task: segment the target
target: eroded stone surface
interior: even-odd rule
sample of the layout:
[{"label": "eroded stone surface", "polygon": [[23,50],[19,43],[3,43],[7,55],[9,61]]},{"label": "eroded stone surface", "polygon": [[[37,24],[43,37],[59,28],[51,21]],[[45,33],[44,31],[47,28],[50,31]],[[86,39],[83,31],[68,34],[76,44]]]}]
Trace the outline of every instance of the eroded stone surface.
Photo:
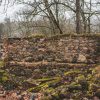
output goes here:
[{"label": "eroded stone surface", "polygon": [[99,38],[85,37],[70,37],[72,38],[66,37],[60,37],[62,38],[49,39],[45,39],[45,38],[41,40],[42,39],[22,39],[24,40],[17,39],[15,40],[11,39],[8,40],[9,42],[8,48],[9,52],[9,60],[17,61],[33,62],[43,61],[44,60],[50,62],[55,61],[59,62],[74,63],[79,63],[77,62],[84,63],[98,63],[100,62],[98,58],[99,58],[100,54],[99,56]]}]

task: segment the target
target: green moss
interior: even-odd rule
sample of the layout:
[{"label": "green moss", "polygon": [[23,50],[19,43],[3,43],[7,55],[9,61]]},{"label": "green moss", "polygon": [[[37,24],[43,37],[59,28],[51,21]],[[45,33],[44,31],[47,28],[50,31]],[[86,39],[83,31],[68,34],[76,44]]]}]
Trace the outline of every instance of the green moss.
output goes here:
[{"label": "green moss", "polygon": [[75,78],[76,82],[80,82],[86,80],[85,76],[80,74],[79,73],[78,77]]},{"label": "green moss", "polygon": [[7,76],[3,76],[2,79],[3,83],[4,82],[8,80],[8,77]]},{"label": "green moss", "polygon": [[45,82],[54,80],[54,78],[41,78],[43,79],[38,79],[37,82]]},{"label": "green moss", "polygon": [[94,77],[90,74],[88,74],[86,79],[88,80],[88,81],[92,79]]},{"label": "green moss", "polygon": [[81,85],[75,82],[72,82],[71,84],[66,87],[74,87],[79,86],[80,88]]},{"label": "green moss", "polygon": [[36,87],[34,88],[30,88],[26,91],[31,92],[32,92],[36,93],[40,91],[41,89],[41,87]]},{"label": "green moss", "polygon": [[92,74],[96,74],[96,70],[94,68],[92,71]]},{"label": "green moss", "polygon": [[45,89],[48,88],[48,84],[46,83],[39,85],[35,87],[28,89],[29,92],[34,91],[35,92],[39,92],[41,90],[45,88]]},{"label": "green moss", "polygon": [[1,82],[6,82],[8,80],[9,74],[4,70],[0,69],[0,82],[3,83]]},{"label": "green moss", "polygon": [[75,82],[73,82],[69,85],[72,86],[77,85],[77,83]]},{"label": "green moss", "polygon": [[67,86],[68,91],[72,92],[76,92],[82,89],[81,85],[77,83],[73,82],[71,84]]},{"label": "green moss", "polygon": [[41,38],[45,37],[45,35],[41,33],[35,33],[37,34],[33,34],[27,38]]},{"label": "green moss", "polygon": [[45,78],[37,80],[37,82],[41,82],[40,83],[38,86],[28,89],[28,91],[33,92],[31,91],[38,92],[42,90],[43,92],[44,90],[48,92],[52,91],[53,88],[50,86],[55,85],[56,85],[56,82],[57,84],[60,80],[60,78],[58,77],[54,78]]},{"label": "green moss", "polygon": [[4,70],[0,69],[0,74],[6,72]]},{"label": "green moss", "polygon": [[72,71],[65,72],[64,75],[67,76],[68,76],[81,73],[79,70],[70,70]]},{"label": "green moss", "polygon": [[48,88],[46,89],[42,92],[49,93],[54,93],[55,89],[53,88]]},{"label": "green moss", "polygon": [[1,69],[4,65],[4,61],[0,61],[0,67]]}]

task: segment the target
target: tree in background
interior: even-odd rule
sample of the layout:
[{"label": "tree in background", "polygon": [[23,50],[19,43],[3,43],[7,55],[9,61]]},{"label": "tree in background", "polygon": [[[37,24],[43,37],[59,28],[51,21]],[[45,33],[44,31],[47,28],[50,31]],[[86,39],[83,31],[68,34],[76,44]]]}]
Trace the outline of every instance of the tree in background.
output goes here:
[{"label": "tree in background", "polygon": [[0,23],[0,40],[1,40],[4,30],[3,31],[4,24],[2,23]]},{"label": "tree in background", "polygon": [[81,11],[80,4],[80,0],[76,0],[76,33],[79,34],[81,33],[81,26],[80,17]]},{"label": "tree in background", "polygon": [[[22,36],[27,36],[31,34],[32,33],[43,33],[47,35],[59,34],[68,33],[68,34],[75,33],[80,34],[84,33],[85,34],[95,32],[98,28],[99,30],[99,24],[100,14],[99,10],[96,8],[99,4],[98,0],[95,1],[95,2],[91,0],[90,1],[84,0],[32,0],[26,0],[28,1],[22,0],[12,0],[18,2],[15,4],[19,5],[19,4],[23,5],[23,8],[18,11],[16,15],[18,16],[15,19],[15,23],[14,22],[11,21],[10,24],[7,20],[6,23],[6,24],[9,23],[9,29],[13,26],[14,26],[16,22],[16,24],[20,26],[16,27],[16,31],[18,30],[17,34],[19,31],[20,30],[24,35]],[[93,18],[97,18],[97,21],[93,22]],[[12,30],[9,30],[9,31],[9,35],[12,31],[12,34],[14,31]],[[100,31],[98,30],[98,33]]]},{"label": "tree in background", "polygon": [[7,37],[11,37],[12,33],[11,35],[12,32],[12,28],[10,18],[5,18],[5,30],[4,30],[6,34]]}]

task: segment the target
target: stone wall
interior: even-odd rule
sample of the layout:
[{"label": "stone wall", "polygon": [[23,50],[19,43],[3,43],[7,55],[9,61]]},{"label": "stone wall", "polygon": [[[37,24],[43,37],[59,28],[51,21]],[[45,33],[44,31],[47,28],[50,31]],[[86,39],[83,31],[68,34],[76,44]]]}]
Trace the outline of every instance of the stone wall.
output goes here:
[{"label": "stone wall", "polygon": [[96,37],[90,36],[91,37],[85,36],[61,36],[61,37],[43,38],[36,38],[18,39],[11,39],[7,40],[9,41],[8,49],[9,53],[8,61],[10,62],[14,61],[15,62],[26,62],[30,63],[39,62],[49,62],[66,63],[92,63],[90,64],[96,63],[100,63],[100,57],[99,46],[100,48],[99,41],[100,37]]}]

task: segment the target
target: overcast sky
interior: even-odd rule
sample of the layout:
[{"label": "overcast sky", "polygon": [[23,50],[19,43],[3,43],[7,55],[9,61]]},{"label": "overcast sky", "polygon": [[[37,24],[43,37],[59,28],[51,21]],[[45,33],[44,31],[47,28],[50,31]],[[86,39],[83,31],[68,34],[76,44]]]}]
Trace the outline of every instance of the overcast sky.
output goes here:
[{"label": "overcast sky", "polygon": [[[6,17],[11,18],[13,20],[16,12],[22,9],[23,6],[21,5],[13,4],[13,2],[11,2],[8,6],[8,2],[4,3],[6,2],[3,2],[0,7],[0,22],[3,22]],[[6,0],[1,0],[4,1]],[[12,1],[14,0],[9,0]]]},{"label": "overcast sky", "polygon": [[[13,0],[10,0],[11,4],[10,3],[8,7],[7,5],[8,3],[7,1],[5,5],[5,0],[2,0],[3,2],[1,6],[0,7],[0,22],[3,22],[6,17],[8,17],[12,19],[13,21],[16,11],[17,11],[21,10],[23,6],[21,5],[19,5],[13,4]],[[92,2],[95,2],[97,0],[92,0]],[[90,0],[85,0],[88,1]],[[12,1],[12,2],[11,3],[11,1]]]}]

